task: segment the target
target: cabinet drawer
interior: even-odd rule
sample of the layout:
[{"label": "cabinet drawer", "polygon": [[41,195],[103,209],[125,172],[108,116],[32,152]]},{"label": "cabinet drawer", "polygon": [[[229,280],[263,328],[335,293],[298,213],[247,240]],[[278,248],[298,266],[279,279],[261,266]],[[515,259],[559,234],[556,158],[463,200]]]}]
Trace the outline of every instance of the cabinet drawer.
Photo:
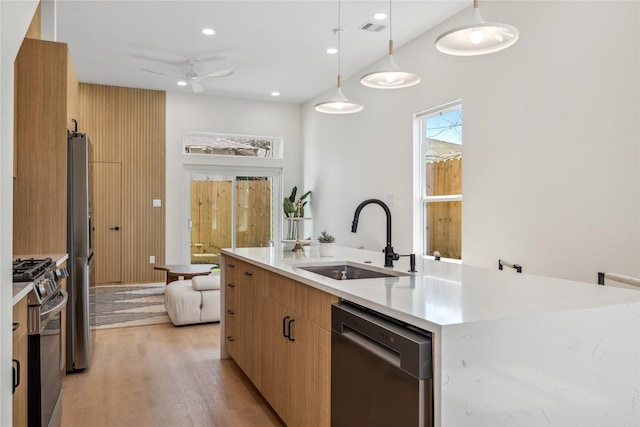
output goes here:
[{"label": "cabinet drawer", "polygon": [[15,344],[27,331],[28,308],[27,305],[27,298],[25,297],[13,306],[13,323],[18,323],[19,327],[13,333],[13,343]]},{"label": "cabinet drawer", "polygon": [[238,262],[237,265],[235,275],[236,275],[235,279],[239,284],[251,286],[255,285],[258,274],[258,268],[251,264],[244,262]]},{"label": "cabinet drawer", "polygon": [[293,307],[294,301],[294,289],[296,285],[296,282],[284,276],[275,273],[265,272],[265,277],[263,291],[263,295],[289,308]]},{"label": "cabinet drawer", "polygon": [[237,323],[238,316],[234,309],[226,308],[224,313],[225,319],[225,331],[226,335],[238,335],[238,327]]},{"label": "cabinet drawer", "polygon": [[309,320],[327,331],[331,331],[331,304],[338,302],[338,297],[298,282],[295,282],[295,299],[294,310]]}]

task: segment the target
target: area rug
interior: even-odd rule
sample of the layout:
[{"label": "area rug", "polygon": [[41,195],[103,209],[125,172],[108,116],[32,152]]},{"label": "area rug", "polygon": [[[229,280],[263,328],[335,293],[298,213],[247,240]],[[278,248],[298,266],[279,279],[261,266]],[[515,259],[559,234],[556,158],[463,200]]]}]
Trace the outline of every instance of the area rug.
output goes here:
[{"label": "area rug", "polygon": [[165,309],[164,299],[165,283],[153,283],[151,284],[129,285],[112,285],[95,287],[96,318],[95,329],[102,329],[116,328],[147,325],[169,323],[170,321]]}]

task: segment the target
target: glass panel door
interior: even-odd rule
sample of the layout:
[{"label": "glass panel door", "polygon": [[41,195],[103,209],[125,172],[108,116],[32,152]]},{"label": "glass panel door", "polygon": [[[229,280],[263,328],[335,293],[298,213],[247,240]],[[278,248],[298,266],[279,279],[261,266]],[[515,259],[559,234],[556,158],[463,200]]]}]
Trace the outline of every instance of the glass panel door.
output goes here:
[{"label": "glass panel door", "polygon": [[220,248],[231,247],[232,241],[232,198],[233,194],[232,189],[233,181],[221,176],[219,179],[205,180],[191,180],[191,255],[190,263],[195,264],[219,264]]},{"label": "glass panel door", "polygon": [[262,247],[269,246],[272,239],[272,179],[268,177],[236,177],[236,236],[235,247]]},{"label": "glass panel door", "polygon": [[264,247],[272,244],[274,229],[273,192],[275,176],[255,176],[232,174],[219,175],[201,174],[191,174],[189,178],[190,192],[190,264],[219,264],[221,248],[252,247]]}]

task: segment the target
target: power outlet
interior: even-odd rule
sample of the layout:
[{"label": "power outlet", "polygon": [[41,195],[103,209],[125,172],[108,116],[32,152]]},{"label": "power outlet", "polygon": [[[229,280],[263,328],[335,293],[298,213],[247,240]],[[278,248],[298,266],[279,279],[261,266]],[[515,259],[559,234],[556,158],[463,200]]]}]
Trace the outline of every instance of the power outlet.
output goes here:
[{"label": "power outlet", "polygon": [[149,263],[151,264],[155,264],[156,260],[155,261],[155,256],[150,256],[149,259]]}]

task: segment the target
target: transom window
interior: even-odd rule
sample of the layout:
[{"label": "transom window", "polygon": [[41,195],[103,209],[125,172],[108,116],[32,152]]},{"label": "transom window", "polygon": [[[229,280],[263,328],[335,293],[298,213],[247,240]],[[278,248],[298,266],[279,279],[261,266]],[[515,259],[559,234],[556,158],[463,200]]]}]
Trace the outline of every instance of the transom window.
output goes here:
[{"label": "transom window", "polygon": [[185,154],[199,154],[252,157],[282,159],[283,138],[279,137],[240,135],[191,131],[187,131],[184,137],[184,150]]}]

